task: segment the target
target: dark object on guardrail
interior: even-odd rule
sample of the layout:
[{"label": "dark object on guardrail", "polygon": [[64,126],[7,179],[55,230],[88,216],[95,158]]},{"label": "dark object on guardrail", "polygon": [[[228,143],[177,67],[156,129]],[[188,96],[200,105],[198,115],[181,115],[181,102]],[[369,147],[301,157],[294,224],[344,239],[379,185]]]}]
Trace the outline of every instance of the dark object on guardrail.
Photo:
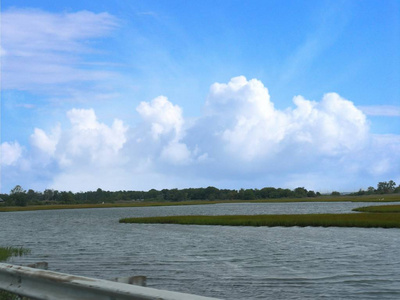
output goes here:
[{"label": "dark object on guardrail", "polygon": [[147,277],[145,276],[132,276],[130,277],[119,277],[114,279],[113,281],[119,282],[122,283],[129,284],[146,287]]},{"label": "dark object on guardrail", "polygon": [[27,267],[38,269],[44,270],[48,270],[48,263],[43,261],[44,262],[39,262],[27,265]]}]

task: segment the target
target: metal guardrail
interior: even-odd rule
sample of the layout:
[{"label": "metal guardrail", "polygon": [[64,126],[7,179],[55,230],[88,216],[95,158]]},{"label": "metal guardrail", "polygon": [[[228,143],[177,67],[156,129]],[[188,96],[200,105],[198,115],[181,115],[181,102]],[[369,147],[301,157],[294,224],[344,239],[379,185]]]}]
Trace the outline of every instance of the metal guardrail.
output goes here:
[{"label": "metal guardrail", "polygon": [[105,280],[67,274],[2,263],[0,263],[0,289],[8,291],[23,296],[40,300],[129,300],[214,300],[218,300],[217,298],[213,298],[175,292],[161,290]]}]

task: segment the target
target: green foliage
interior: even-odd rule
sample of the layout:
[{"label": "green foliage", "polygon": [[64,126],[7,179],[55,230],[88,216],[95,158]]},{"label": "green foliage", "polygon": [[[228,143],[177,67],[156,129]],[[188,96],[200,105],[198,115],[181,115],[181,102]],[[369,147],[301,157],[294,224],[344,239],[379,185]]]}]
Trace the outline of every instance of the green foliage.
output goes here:
[{"label": "green foliage", "polygon": [[303,197],[307,197],[307,195],[308,191],[303,187],[299,187],[294,190],[294,196],[297,197],[301,198]]},{"label": "green foliage", "polygon": [[396,183],[392,180],[388,181],[390,182],[379,182],[377,188],[377,193],[384,194],[393,193],[396,187]]},{"label": "green foliage", "polygon": [[9,258],[13,256],[20,256],[31,253],[30,252],[30,251],[31,250],[20,247],[21,248],[9,247],[0,247],[0,261],[5,261]]},{"label": "green foliage", "polygon": [[71,192],[61,192],[60,202],[64,204],[74,204],[75,202],[75,197],[73,193]]},{"label": "green foliage", "polygon": [[[0,261],[5,261],[11,257],[14,256],[22,256],[22,255],[30,253],[30,249],[25,249],[21,247],[20,248],[10,247],[0,247]],[[21,299],[19,296],[12,293],[6,291],[0,290],[0,300],[14,300]]]},{"label": "green foliage", "polygon": [[[307,199],[322,197],[320,193],[305,189],[304,187],[298,187],[293,190],[280,188],[269,187],[265,187],[261,189],[243,189],[237,190],[221,189],[211,186],[206,188],[166,189],[158,190],[152,189],[148,191],[105,191],[99,188],[95,191],[80,192],[76,193],[47,189],[42,193],[29,189],[27,193],[21,186],[17,185],[14,189],[11,190],[10,195],[4,194],[0,195],[4,201],[0,203],[0,206],[18,206],[52,204],[66,204],[70,205],[77,204],[96,204],[122,202],[174,202],[197,201],[252,201],[276,199],[290,199],[294,198]],[[388,182],[379,182],[377,189],[370,187],[365,191],[361,189],[357,192],[349,195],[354,196],[374,195],[385,193],[393,194],[400,193],[400,186],[396,187],[395,182],[391,180]],[[343,197],[339,192],[333,191],[330,196],[339,196]]]},{"label": "green foliage", "polygon": [[11,195],[16,194],[23,193],[27,192],[19,185],[18,185],[14,187],[10,192]]},{"label": "green foliage", "polygon": [[13,204],[17,206],[26,206],[27,204],[27,195],[25,190],[19,185],[16,185],[10,192],[10,199]]},{"label": "green foliage", "polygon": [[307,197],[317,197],[317,194],[313,191],[308,191],[307,193]]},{"label": "green foliage", "polygon": [[0,300],[20,300],[21,298],[21,297],[17,295],[6,291],[0,290]]}]

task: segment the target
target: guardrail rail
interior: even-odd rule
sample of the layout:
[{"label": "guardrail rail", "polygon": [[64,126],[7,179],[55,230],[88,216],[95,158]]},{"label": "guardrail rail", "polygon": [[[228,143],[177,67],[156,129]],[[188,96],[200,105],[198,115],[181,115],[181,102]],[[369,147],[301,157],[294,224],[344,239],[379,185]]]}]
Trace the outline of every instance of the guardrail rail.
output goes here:
[{"label": "guardrail rail", "polygon": [[5,290],[23,296],[40,300],[129,300],[218,300],[217,298],[213,298],[182,293],[162,290],[99,279],[73,275],[9,264],[4,263],[0,263],[0,289]]}]

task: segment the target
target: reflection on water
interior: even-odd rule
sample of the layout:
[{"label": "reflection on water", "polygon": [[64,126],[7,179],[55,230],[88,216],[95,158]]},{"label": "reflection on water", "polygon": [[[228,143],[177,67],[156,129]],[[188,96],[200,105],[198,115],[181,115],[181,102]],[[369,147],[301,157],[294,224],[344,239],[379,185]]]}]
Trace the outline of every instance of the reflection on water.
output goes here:
[{"label": "reflection on water", "polygon": [[148,277],[148,286],[158,288],[229,299],[385,299],[400,299],[400,229],[316,228],[288,228],[161,225],[143,224],[119,224],[118,220],[123,217],[189,214],[241,214],[333,213],[350,212],[352,208],[373,204],[347,203],[270,203],[264,204],[227,204],[194,206],[94,209],[0,213],[0,245],[25,246],[33,251],[27,257],[13,258],[12,263],[23,264],[46,260],[51,270],[79,275],[107,279],[124,276],[143,275]]}]

